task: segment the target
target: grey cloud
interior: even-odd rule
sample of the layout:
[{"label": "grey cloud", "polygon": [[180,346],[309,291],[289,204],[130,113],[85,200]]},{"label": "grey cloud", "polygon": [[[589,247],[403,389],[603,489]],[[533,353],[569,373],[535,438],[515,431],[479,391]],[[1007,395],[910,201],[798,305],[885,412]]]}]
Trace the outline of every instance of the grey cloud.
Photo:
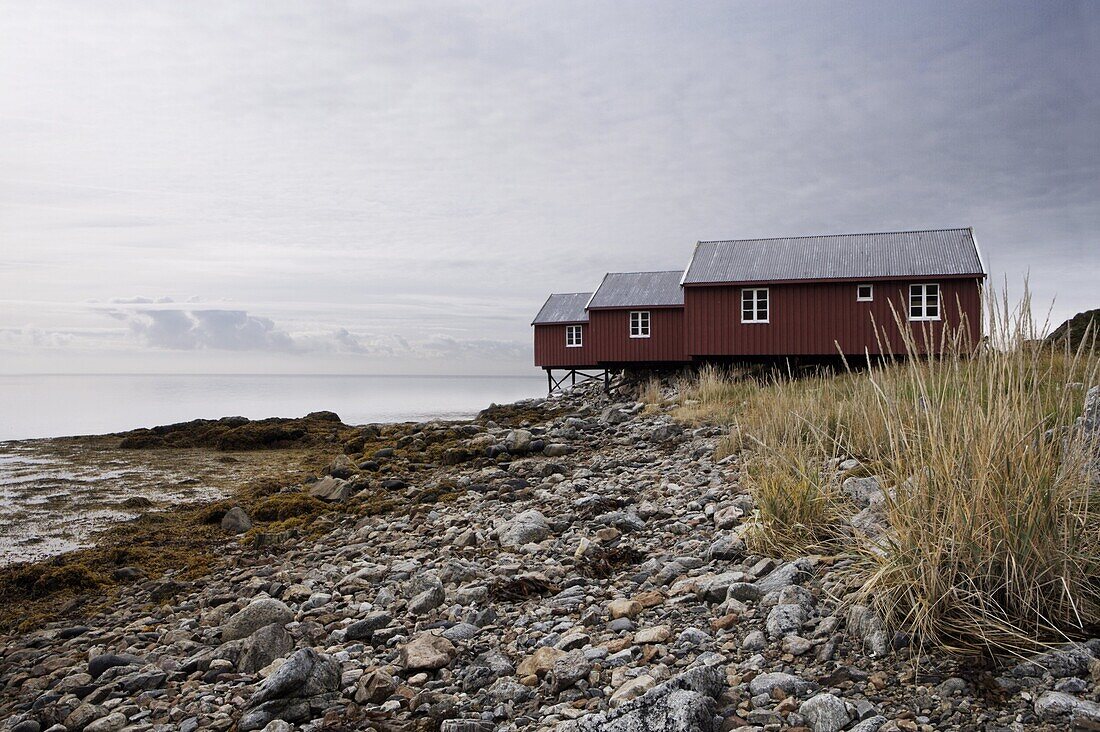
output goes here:
[{"label": "grey cloud", "polygon": [[407,358],[436,360],[459,359],[517,359],[527,356],[527,343],[490,339],[463,339],[448,335],[435,335],[420,339],[410,339],[397,334],[356,333],[344,326],[314,326],[305,330],[291,330],[277,325],[274,320],[242,310],[144,307],[163,301],[150,298],[130,298],[137,307],[104,309],[104,314],[125,324],[128,330],[142,345],[157,349],[184,350],[262,351],[276,353],[348,354],[388,358]]},{"label": "grey cloud", "polygon": [[398,347],[393,339],[361,334],[354,334],[345,327],[337,327],[328,329],[306,332],[295,332],[292,337],[296,350],[314,352],[382,356],[393,356],[408,350]]},{"label": "grey cloud", "polygon": [[101,348],[113,342],[118,342],[125,332],[117,329],[91,328],[85,329],[50,329],[32,326],[0,328],[0,347],[11,348],[24,348],[28,347],[50,349],[87,348]]},{"label": "grey cloud", "polygon": [[422,344],[422,349],[425,353],[435,357],[451,357],[474,356],[492,358],[513,359],[523,356],[527,351],[527,345],[516,342],[486,339],[473,339],[465,340],[443,335],[438,335]]},{"label": "grey cloud", "polygon": [[39,348],[63,348],[73,346],[76,339],[72,333],[60,331],[53,332],[37,328],[2,328],[0,332],[0,345],[7,347],[24,347],[29,346]]},{"label": "grey cloud", "polygon": [[184,350],[203,349],[287,351],[294,351],[294,343],[290,336],[276,328],[272,320],[251,315],[244,311],[232,310],[141,310],[128,313],[113,313],[114,317],[126,320],[132,332],[148,345],[161,348]]},{"label": "grey cloud", "polygon": [[175,302],[169,297],[153,298],[141,296],[135,296],[137,297],[113,298],[108,302],[115,304],[126,305],[143,304],[169,304]]}]

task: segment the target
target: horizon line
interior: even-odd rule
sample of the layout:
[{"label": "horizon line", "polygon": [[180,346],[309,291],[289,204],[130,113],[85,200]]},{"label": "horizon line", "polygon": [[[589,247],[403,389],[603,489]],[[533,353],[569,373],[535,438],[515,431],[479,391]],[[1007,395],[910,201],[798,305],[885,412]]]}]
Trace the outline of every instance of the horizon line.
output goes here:
[{"label": "horizon line", "polygon": [[0,373],[0,377],[33,376],[158,376],[181,377],[231,376],[236,377],[356,377],[408,378],[541,378],[541,374],[424,374],[374,373],[275,373],[249,372],[89,372],[13,372],[11,373]]}]

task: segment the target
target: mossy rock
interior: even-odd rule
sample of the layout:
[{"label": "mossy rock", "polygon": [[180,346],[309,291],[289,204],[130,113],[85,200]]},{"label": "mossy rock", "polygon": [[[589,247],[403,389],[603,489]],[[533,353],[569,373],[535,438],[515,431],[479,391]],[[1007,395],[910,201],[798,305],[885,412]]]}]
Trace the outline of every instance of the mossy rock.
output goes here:
[{"label": "mossy rock", "polygon": [[314,516],[327,510],[328,506],[322,501],[303,492],[279,493],[260,500],[253,506],[250,514],[254,520],[265,521],[283,521],[294,518]]},{"label": "mossy rock", "polygon": [[125,437],[118,446],[123,449],[153,449],[166,446],[163,437],[150,433],[136,433]]},{"label": "mossy rock", "polygon": [[224,451],[244,451],[295,448],[341,444],[364,434],[362,430],[341,423],[337,415],[330,412],[317,412],[302,418],[274,418],[254,421],[241,417],[232,417],[215,420],[198,420],[121,433],[120,447],[131,449],[179,448],[212,448]]},{"label": "mossy rock", "polygon": [[40,563],[17,567],[4,581],[12,587],[20,591],[27,597],[35,599],[45,597],[61,591],[75,591],[95,589],[107,582],[107,578],[86,563]]},{"label": "mossy rock", "polygon": [[197,520],[203,524],[220,524],[227,512],[235,505],[230,501],[219,501],[205,506],[197,512]]}]

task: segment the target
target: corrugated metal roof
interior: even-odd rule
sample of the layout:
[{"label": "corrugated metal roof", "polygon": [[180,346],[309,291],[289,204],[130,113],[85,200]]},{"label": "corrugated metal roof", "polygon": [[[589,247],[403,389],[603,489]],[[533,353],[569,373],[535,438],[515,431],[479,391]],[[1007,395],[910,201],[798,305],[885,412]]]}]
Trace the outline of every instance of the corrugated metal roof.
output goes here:
[{"label": "corrugated metal roof", "polygon": [[755,282],[809,279],[870,279],[886,277],[971,275],[980,276],[985,274],[970,228],[935,230],[699,242],[683,280],[685,284]]},{"label": "corrugated metal roof", "polygon": [[683,274],[681,270],[674,271],[615,273],[608,273],[588,304],[589,308],[650,307],[673,306],[683,306],[684,299],[680,281]]},{"label": "corrugated metal roof", "polygon": [[531,325],[542,324],[587,322],[588,318],[586,310],[587,303],[593,293],[587,292],[585,293],[573,293],[551,294],[533,321]]}]

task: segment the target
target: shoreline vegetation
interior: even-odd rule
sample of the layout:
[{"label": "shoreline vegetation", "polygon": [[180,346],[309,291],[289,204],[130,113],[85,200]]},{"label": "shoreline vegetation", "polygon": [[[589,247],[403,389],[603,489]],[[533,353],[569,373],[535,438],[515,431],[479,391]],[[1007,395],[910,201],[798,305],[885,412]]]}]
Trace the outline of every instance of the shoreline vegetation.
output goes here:
[{"label": "shoreline vegetation", "polygon": [[1026,300],[1016,309],[1003,300],[987,302],[987,341],[975,350],[948,333],[928,360],[883,361],[858,369],[804,373],[708,368],[690,376],[616,378],[610,395],[585,385],[563,395],[489,407],[472,420],[349,426],[329,412],[294,420],[206,420],[114,435],[128,459],[168,459],[178,449],[209,451],[212,460],[262,454],[271,470],[226,487],[226,498],[154,511],[105,530],[92,548],[0,570],[0,682],[0,730],[82,729],[319,731],[323,729],[610,732],[663,720],[660,732],[797,729],[819,732],[929,732],[946,729],[1096,729],[1100,722],[1100,505],[1093,501],[1100,462],[1100,360],[1093,331],[1078,322],[1056,342],[1039,342]]},{"label": "shoreline vegetation", "polygon": [[[448,499],[450,484],[444,483],[415,495],[408,503],[393,498],[393,481],[403,483],[435,461],[446,460],[443,454],[466,436],[459,427],[468,421],[430,423],[441,426],[432,431],[435,444],[410,451],[408,438],[426,423],[382,423],[358,427],[344,424],[334,412],[313,412],[304,417],[251,420],[241,417],[204,419],[99,436],[54,438],[35,442],[62,443],[117,441],[116,454],[144,467],[171,460],[173,450],[209,450],[211,460],[237,460],[242,452],[262,452],[268,462],[258,476],[230,482],[224,498],[183,503],[143,513],[135,519],[113,524],[92,536],[93,545],[38,560],[0,566],[0,633],[25,633],[51,622],[77,618],[109,606],[129,584],[156,582],[169,575],[164,593],[180,583],[199,579],[216,568],[221,551],[229,541],[256,548],[298,537],[307,538],[331,524],[331,518],[314,525],[325,513],[339,517],[377,515]],[[301,486],[332,472],[334,456],[370,456],[381,453],[379,462],[368,460],[361,484],[348,487],[357,494],[350,501],[328,502],[312,495]],[[236,506],[249,516],[249,528],[236,538],[221,527],[225,515]],[[510,421],[527,414],[506,404],[485,409],[482,414]]]},{"label": "shoreline vegetation", "polygon": [[987,342],[976,350],[963,339],[965,325],[936,343],[925,343],[903,326],[907,350],[935,353],[935,358],[880,362],[862,370],[792,378],[703,370],[695,382],[684,387],[677,417],[687,422],[727,424],[730,434],[719,444],[718,457],[737,454],[744,460],[746,480],[759,511],[743,535],[759,551],[788,557],[811,553],[854,553],[862,559],[851,580],[861,600],[875,607],[891,627],[901,627],[923,641],[963,655],[1027,654],[1053,643],[1097,634],[1100,624],[1100,503],[1095,502],[1100,429],[1079,424],[1091,386],[1100,384],[1100,355],[1090,321],[1079,315],[1042,342],[1027,297],[1018,306],[990,297],[986,303]]}]

